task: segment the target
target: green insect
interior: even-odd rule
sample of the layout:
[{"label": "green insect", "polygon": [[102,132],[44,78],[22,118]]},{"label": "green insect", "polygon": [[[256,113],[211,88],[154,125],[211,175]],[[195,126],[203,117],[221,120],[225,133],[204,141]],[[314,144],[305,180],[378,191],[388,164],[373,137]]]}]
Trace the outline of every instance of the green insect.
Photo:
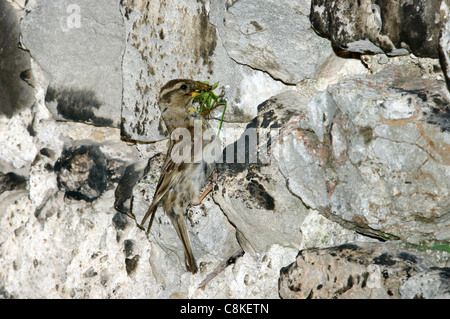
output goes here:
[{"label": "green insect", "polygon": [[222,125],[226,108],[226,101],[219,101],[217,96],[215,95],[213,91],[218,85],[217,83],[210,85],[209,82],[204,81],[200,81],[198,85],[193,89],[197,94],[194,99],[194,102],[199,102],[199,109],[198,109],[200,116],[199,118],[203,117],[208,118],[212,110],[220,105],[224,105],[224,106],[220,122],[219,129],[217,134],[219,135]]}]

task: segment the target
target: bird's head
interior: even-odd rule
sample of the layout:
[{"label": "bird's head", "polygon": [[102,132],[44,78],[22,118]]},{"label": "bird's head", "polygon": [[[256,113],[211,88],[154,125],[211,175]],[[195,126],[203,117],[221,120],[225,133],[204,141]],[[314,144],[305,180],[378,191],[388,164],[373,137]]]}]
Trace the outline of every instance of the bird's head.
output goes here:
[{"label": "bird's head", "polygon": [[177,127],[185,127],[191,119],[198,117],[193,108],[192,103],[193,100],[198,94],[199,89],[207,90],[212,88],[210,86],[202,82],[185,79],[176,79],[168,82],[161,88],[158,101],[162,116],[165,123],[170,132]]}]

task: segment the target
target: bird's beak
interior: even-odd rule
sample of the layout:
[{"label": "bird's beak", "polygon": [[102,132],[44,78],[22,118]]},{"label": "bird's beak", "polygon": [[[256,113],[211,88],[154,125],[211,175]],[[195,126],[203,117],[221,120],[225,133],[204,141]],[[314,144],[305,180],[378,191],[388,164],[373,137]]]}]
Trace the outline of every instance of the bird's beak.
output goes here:
[{"label": "bird's beak", "polygon": [[201,94],[200,92],[195,92],[195,91],[190,94],[192,95],[190,96],[195,97]]}]

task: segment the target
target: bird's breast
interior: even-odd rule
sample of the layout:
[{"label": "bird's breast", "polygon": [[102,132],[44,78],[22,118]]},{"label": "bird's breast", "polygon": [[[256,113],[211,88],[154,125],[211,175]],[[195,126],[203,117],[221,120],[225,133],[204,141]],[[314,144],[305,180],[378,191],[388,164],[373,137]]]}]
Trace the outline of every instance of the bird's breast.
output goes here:
[{"label": "bird's breast", "polygon": [[186,166],[185,170],[182,175],[178,183],[177,183],[171,187],[164,201],[167,206],[177,206],[185,210],[189,204],[193,201],[197,201],[200,196],[200,192],[206,181],[208,177],[207,173],[213,170],[209,167],[213,164],[208,164],[204,162],[200,163],[192,163]]}]

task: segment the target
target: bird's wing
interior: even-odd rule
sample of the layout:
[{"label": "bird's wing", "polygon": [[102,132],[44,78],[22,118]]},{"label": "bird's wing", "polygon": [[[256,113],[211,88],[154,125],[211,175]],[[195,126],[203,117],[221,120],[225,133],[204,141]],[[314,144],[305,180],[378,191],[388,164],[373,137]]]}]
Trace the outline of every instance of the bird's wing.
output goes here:
[{"label": "bird's wing", "polygon": [[147,232],[148,233],[152,224],[157,207],[162,198],[165,196],[172,186],[178,184],[186,169],[186,166],[191,164],[192,161],[196,160],[198,156],[200,156],[203,149],[203,140],[199,143],[194,142],[194,127],[187,127],[191,134],[190,145],[191,152],[186,152],[182,154],[182,157],[178,157],[176,162],[173,161],[172,154],[173,147],[179,142],[171,140],[169,146],[166,157],[161,170],[161,174],[158,182],[152,202],[143,219],[142,218],[141,226],[143,227],[147,219],[151,216]]},{"label": "bird's wing", "polygon": [[175,163],[170,155],[172,150],[173,144],[171,143],[161,170],[161,174],[159,178],[158,182],[153,198],[152,203],[146,213],[142,220],[141,225],[143,228],[147,218],[151,216],[151,218],[147,232],[148,234],[158,205],[161,200],[169,190],[172,185],[176,185],[179,181],[182,175],[184,168],[187,163]]}]

